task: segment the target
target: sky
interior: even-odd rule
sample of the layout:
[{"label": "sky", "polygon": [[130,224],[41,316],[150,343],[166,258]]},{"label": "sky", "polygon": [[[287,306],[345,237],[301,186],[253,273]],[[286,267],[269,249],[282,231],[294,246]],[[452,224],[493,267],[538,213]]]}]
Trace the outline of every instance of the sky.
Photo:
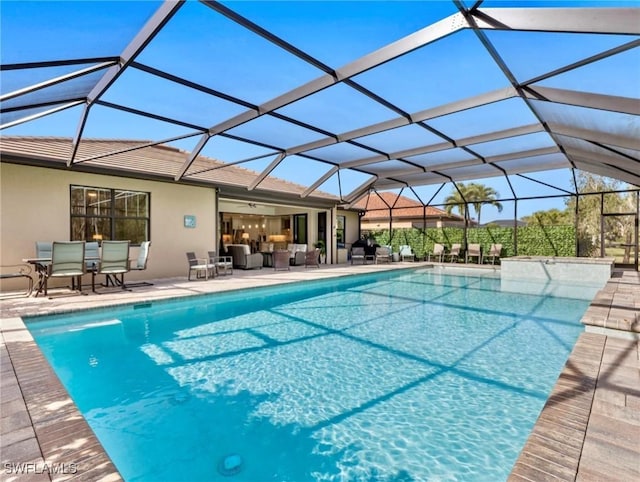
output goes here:
[{"label": "sky", "polygon": [[[264,103],[323,74],[320,70],[253,34],[198,2],[187,2],[136,60],[146,65],[171,73],[254,104]],[[269,2],[232,1],[224,4],[330,67],[338,68],[458,11],[452,1],[291,1]],[[0,6],[0,56],[4,64],[119,55],[161,3],[156,1],[1,1]],[[409,113],[452,102],[510,85],[473,33],[464,30],[354,78],[359,83]],[[184,122],[209,127],[245,111],[244,107],[194,91],[130,68],[102,99],[167,116],[179,115]],[[493,31],[486,34],[520,82],[630,41],[629,37],[606,35],[519,33]],[[340,84],[279,109],[279,113],[338,134],[398,116],[395,112]],[[640,93],[640,47],[542,82],[546,86],[638,98]],[[429,124],[456,139],[537,121],[530,110],[515,102],[507,102],[431,120]],[[86,137],[152,139],[157,140],[193,133],[193,129],[128,115],[102,107],[93,108],[85,129]],[[314,132],[265,116],[230,130],[231,134],[257,136],[260,142],[288,148],[324,137]],[[275,158],[272,150],[217,137],[207,144],[201,154],[228,162],[263,156],[242,166],[259,172]],[[25,124],[3,130],[1,135],[44,135],[74,137],[82,109],[77,107]],[[502,176],[474,181],[493,187],[502,198],[512,198],[511,189],[520,197],[556,195],[562,192],[524,178],[511,178],[511,187]],[[308,186],[327,170],[326,164],[290,156],[272,174]],[[2,94],[78,69],[67,67],[0,72]],[[437,138],[423,129],[405,129],[395,137],[374,136],[366,140],[388,153],[400,149],[407,141],[424,146]],[[600,1],[541,2],[488,1],[485,6],[640,6],[640,2]],[[568,170],[526,174],[526,176],[571,191],[571,174]],[[414,188],[421,200],[442,203],[454,188],[438,184]],[[563,207],[563,199],[519,201],[517,217],[539,210]],[[337,156],[358,159],[368,154],[355,146],[340,144],[317,152],[319,157]],[[101,71],[74,82],[70,87],[60,85],[54,95],[85,91],[102,75]],[[368,175],[341,171],[340,185],[347,193],[368,179]],[[513,218],[513,203],[505,202],[502,214],[488,206],[483,208],[482,221]],[[554,145],[548,135],[518,137],[517,141],[527,149]],[[498,143],[477,147],[482,155],[498,155],[508,146]],[[200,137],[196,136],[169,144],[190,152]],[[338,180],[335,176],[320,189],[337,194]],[[572,115],[586,124],[597,121],[575,111]],[[36,92],[33,99],[49,99],[43,93]],[[414,194],[406,189],[402,194],[414,198]]]}]

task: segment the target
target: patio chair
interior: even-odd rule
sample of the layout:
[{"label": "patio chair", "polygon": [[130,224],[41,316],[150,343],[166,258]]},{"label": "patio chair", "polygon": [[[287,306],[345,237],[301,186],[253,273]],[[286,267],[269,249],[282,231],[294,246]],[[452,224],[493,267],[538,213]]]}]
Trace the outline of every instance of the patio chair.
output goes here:
[{"label": "patio chair", "polygon": [[100,256],[100,246],[98,242],[85,242],[85,261],[87,273],[93,271],[97,266]]},{"label": "patio chair", "polygon": [[448,256],[450,262],[458,261],[459,253],[460,255],[461,244],[457,243],[452,244],[450,251],[444,256]]},{"label": "patio chair", "polygon": [[32,269],[29,265],[22,264],[20,265],[10,265],[0,266],[0,280],[4,280],[22,278],[27,279],[28,287],[24,294],[26,297],[30,296],[33,291],[34,284],[33,279],[31,275]]},{"label": "patio chair", "polygon": [[48,242],[36,241],[35,245],[36,247],[36,258],[45,258],[50,260],[52,256],[52,242]]},{"label": "patio chair", "polygon": [[433,249],[433,250],[428,256],[428,260],[430,263],[432,255],[433,256],[438,258],[438,262],[442,262],[445,254],[445,250],[444,245],[443,245],[439,243],[435,243]]},{"label": "patio chair", "polygon": [[412,248],[408,245],[401,245],[399,248],[399,256],[401,261],[409,260],[410,261],[414,261],[415,259],[415,255],[412,250]]},{"label": "patio chair", "polygon": [[106,275],[105,287],[111,282],[113,286],[119,286],[121,289],[129,291],[124,282],[124,274],[130,271],[129,251],[130,241],[122,241],[106,240],[102,242],[102,246],[100,258],[96,268],[92,272],[92,291],[96,294],[95,283],[95,277],[98,275]]},{"label": "patio chair", "polygon": [[274,270],[283,269],[290,270],[290,252],[287,250],[277,250],[272,253],[273,266]]},{"label": "patio chair", "polygon": [[233,267],[241,269],[252,269],[257,268],[262,269],[263,265],[263,257],[262,253],[251,253],[249,245],[237,244],[231,244],[226,246],[233,260]]},{"label": "patio chair", "polygon": [[364,247],[352,247],[351,250],[351,264],[354,264],[354,261],[360,261],[363,263],[361,264],[366,264],[365,251]]},{"label": "patio chair", "polygon": [[320,249],[316,248],[314,250],[308,251],[305,254],[305,268],[308,266],[314,266],[318,268],[320,267],[319,264]]},{"label": "patio chair", "polygon": [[466,251],[465,256],[465,263],[468,263],[470,258],[476,257],[478,264],[482,264],[482,256],[481,245],[476,243],[477,244],[469,244]]},{"label": "patio chair", "polygon": [[233,260],[232,256],[218,256],[216,251],[208,251],[209,263],[214,265],[217,274],[220,275],[222,270],[224,270],[224,274],[233,274]]},{"label": "patio chair", "polygon": [[50,264],[52,255],[52,242],[46,241],[35,241],[35,258],[39,260],[33,262],[34,268],[38,278],[35,296],[37,296],[44,291],[44,286],[48,265]]},{"label": "patio chair", "polygon": [[375,253],[375,264],[378,264],[380,262],[386,262],[390,263],[391,261],[391,250],[389,247],[385,246],[380,246],[382,247],[377,247]]},{"label": "patio chair", "polygon": [[188,261],[189,267],[188,276],[188,280],[191,281],[191,275],[195,272],[196,279],[203,279],[207,280],[211,277],[212,279],[215,275],[215,265],[208,262],[208,260],[203,258],[197,258],[194,252],[187,252],[186,254]]},{"label": "patio chair", "polygon": [[495,264],[496,259],[500,260],[501,253],[502,249],[502,244],[491,244],[489,251],[486,257],[487,258],[491,258],[491,265]]},{"label": "patio chair", "polygon": [[75,287],[77,282],[77,291],[82,294],[82,289],[81,278],[86,273],[85,254],[85,241],[55,241],[52,243],[51,258],[51,262],[46,266],[46,270],[43,274],[44,291],[44,295],[48,297],[48,283],[50,278],[72,278],[72,291],[76,291]]},{"label": "patio chair", "polygon": [[[145,241],[140,244],[137,260],[130,260],[130,270],[135,271],[142,271],[146,270],[147,266],[151,242],[149,241]],[[142,281],[141,282],[127,283],[127,287],[150,286],[154,284],[150,282]]]},{"label": "patio chair", "polygon": [[305,259],[307,250],[307,244],[291,243],[287,245],[287,249],[290,255],[290,264],[293,266],[303,265],[305,263]]},{"label": "patio chair", "polygon": [[364,246],[365,260],[365,265],[367,260],[371,260],[369,261],[375,262],[375,257],[376,249],[380,246],[371,241],[368,241],[366,245]]}]

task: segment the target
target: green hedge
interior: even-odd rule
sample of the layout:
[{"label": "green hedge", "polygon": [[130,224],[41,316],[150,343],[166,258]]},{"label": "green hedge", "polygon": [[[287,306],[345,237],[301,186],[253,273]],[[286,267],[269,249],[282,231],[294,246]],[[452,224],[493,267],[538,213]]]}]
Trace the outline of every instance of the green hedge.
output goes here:
[{"label": "green hedge", "polygon": [[[576,232],[574,226],[525,226],[517,228],[518,244],[518,255],[539,256],[576,256],[575,247]],[[432,252],[435,243],[439,243],[449,247],[454,243],[464,244],[464,230],[460,228],[446,227],[444,228],[430,228],[426,230],[413,228],[405,229],[394,229],[391,234],[388,229],[369,231],[368,235],[373,237],[379,245],[392,245],[394,253],[398,251],[400,245],[407,245],[411,246],[415,254],[420,257]],[[502,244],[503,248],[502,253],[503,257],[516,255],[514,243],[514,228],[508,227],[482,227],[468,229],[467,233],[468,243],[480,243],[483,251],[488,252],[491,244]]]},{"label": "green hedge", "polygon": [[567,257],[576,256],[576,231],[575,226],[526,226],[522,227],[518,227],[518,254],[522,255],[539,256],[554,256]]}]

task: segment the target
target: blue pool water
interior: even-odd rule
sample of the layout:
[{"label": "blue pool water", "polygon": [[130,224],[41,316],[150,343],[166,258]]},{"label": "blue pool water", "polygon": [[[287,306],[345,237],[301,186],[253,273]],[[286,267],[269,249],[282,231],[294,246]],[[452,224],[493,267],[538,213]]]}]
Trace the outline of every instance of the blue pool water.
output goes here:
[{"label": "blue pool water", "polygon": [[431,270],[404,271],[224,294],[25,320],[36,340],[126,481],[284,481],[397,482],[445,480],[492,481],[505,480],[582,328],[579,321],[589,302],[585,300],[500,292],[500,279],[489,277],[453,276]]}]

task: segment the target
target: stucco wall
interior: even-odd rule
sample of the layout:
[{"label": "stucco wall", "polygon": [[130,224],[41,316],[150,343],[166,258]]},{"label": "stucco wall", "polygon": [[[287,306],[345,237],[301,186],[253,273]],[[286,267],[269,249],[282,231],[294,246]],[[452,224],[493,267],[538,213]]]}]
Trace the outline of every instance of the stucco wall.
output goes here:
[{"label": "stucco wall", "polygon": [[345,215],[345,242],[349,248],[351,244],[359,239],[359,224],[360,220],[357,212],[352,211],[348,211],[338,210],[338,215]]},{"label": "stucco wall", "polygon": [[[208,250],[216,249],[215,232],[215,189],[76,172],[0,163],[0,264],[4,265],[20,263],[22,259],[35,256],[35,241],[70,240],[70,184],[150,192],[151,201],[150,218],[150,238],[152,242],[147,271],[128,273],[124,279],[137,280],[187,275],[186,251],[195,251],[197,255],[204,256]],[[183,221],[186,214],[196,216],[197,224],[196,228],[185,228]],[[1,289],[20,289],[25,283],[13,279],[11,284],[3,284]],[[138,247],[131,247],[131,258],[137,257]]]}]

